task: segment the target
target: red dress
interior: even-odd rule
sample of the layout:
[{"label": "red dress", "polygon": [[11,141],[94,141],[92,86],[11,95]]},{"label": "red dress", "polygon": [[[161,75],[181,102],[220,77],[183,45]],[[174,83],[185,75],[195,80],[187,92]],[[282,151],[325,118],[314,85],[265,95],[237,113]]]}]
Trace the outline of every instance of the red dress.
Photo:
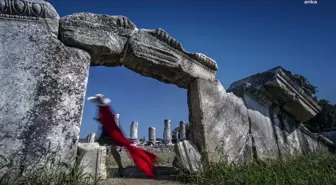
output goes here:
[{"label": "red dress", "polygon": [[147,176],[152,178],[155,177],[155,167],[153,163],[156,161],[157,157],[155,154],[149,152],[142,149],[138,147],[130,145],[133,144],[125,137],[123,135],[120,129],[117,125],[111,110],[109,106],[100,106],[99,109],[99,119],[104,129],[109,135],[116,145],[125,147],[128,151],[130,156],[134,161],[138,168],[144,172]]}]

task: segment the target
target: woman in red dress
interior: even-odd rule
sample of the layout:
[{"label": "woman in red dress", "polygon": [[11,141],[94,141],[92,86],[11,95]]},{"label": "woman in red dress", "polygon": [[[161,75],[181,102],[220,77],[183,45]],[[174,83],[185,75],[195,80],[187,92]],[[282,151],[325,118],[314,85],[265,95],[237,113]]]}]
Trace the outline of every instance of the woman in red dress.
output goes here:
[{"label": "woman in red dress", "polygon": [[[122,133],[115,120],[109,104],[111,102],[110,99],[106,98],[102,94],[98,94],[93,97],[89,97],[88,100],[98,105],[99,115],[98,119],[106,133],[111,137],[111,139],[115,145],[122,146],[126,148],[130,156],[133,160],[139,169],[143,171],[148,177],[153,178],[155,177],[155,168],[154,164],[158,157],[154,154],[132,145],[131,141],[128,140]],[[120,164],[118,168],[122,168],[120,158],[119,159]]]}]

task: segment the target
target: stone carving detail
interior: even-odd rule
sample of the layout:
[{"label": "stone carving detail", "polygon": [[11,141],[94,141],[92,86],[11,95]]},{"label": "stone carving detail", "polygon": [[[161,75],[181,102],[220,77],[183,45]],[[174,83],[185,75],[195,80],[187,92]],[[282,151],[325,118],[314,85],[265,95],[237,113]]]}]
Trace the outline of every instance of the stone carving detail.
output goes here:
[{"label": "stone carving detail", "polygon": [[207,56],[201,53],[193,53],[195,54],[191,54],[190,56],[195,59],[199,62],[203,64],[204,66],[208,67],[208,68],[213,70],[216,71],[218,70],[218,66],[216,62],[214,62],[216,61]]},{"label": "stone carving detail", "polygon": [[149,33],[170,46],[178,50],[183,52],[202,64],[203,65],[208,68],[215,71],[218,69],[217,63],[214,60],[207,56],[201,53],[190,53],[186,52],[182,46],[182,44],[171,36],[165,31],[164,30],[159,28],[160,29],[157,29],[149,31]]},{"label": "stone carving detail", "polygon": [[[56,12],[49,7],[48,9],[47,6],[50,6],[49,3],[43,3],[43,1],[39,2],[25,0],[27,1],[17,0],[0,0],[0,17],[7,18],[29,19],[38,20],[41,18],[46,19],[44,18],[53,19],[57,19],[59,18]],[[49,11],[51,10],[52,12]]]},{"label": "stone carving detail", "polygon": [[171,36],[165,31],[164,30],[159,28],[154,31],[148,32],[152,35],[156,37],[160,40],[166,43],[170,46],[174,48],[182,51],[183,50],[184,50],[180,42],[175,39]]}]

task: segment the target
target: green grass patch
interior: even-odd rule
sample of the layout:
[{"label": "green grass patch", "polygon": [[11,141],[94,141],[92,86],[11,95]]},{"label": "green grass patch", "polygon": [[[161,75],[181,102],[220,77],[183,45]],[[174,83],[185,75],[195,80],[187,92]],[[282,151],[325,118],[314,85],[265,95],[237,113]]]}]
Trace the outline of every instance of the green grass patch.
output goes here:
[{"label": "green grass patch", "polygon": [[262,163],[253,163],[243,166],[239,166],[232,164],[221,163],[204,165],[204,169],[200,172],[192,174],[188,174],[180,171],[178,177],[179,180],[187,183],[205,185],[336,185],[336,155],[327,153],[313,153],[309,154],[290,158],[284,161],[278,160],[269,160]]},{"label": "green grass patch", "polygon": [[12,175],[15,174],[12,170],[8,172],[0,177],[0,185],[97,185],[100,180],[95,178],[88,174],[84,173],[83,168],[79,165],[80,164],[76,162],[70,165],[59,165],[61,164],[50,166],[46,166],[39,169],[32,171],[34,172],[29,172],[22,175]]}]

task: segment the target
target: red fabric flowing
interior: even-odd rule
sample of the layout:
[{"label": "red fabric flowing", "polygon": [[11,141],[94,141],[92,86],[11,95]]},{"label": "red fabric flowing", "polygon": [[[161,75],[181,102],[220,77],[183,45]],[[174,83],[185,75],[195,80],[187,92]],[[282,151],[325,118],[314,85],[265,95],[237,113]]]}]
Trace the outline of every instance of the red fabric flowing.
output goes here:
[{"label": "red fabric flowing", "polygon": [[132,143],[126,138],[125,138],[120,129],[117,125],[112,113],[112,112],[109,106],[100,106],[99,109],[99,119],[103,126],[109,134],[112,139],[117,145],[125,147],[128,151],[130,156],[141,171],[142,170],[148,177],[153,178],[155,177],[155,167],[153,163],[157,160],[157,156],[154,154],[137,147],[131,145]]}]

